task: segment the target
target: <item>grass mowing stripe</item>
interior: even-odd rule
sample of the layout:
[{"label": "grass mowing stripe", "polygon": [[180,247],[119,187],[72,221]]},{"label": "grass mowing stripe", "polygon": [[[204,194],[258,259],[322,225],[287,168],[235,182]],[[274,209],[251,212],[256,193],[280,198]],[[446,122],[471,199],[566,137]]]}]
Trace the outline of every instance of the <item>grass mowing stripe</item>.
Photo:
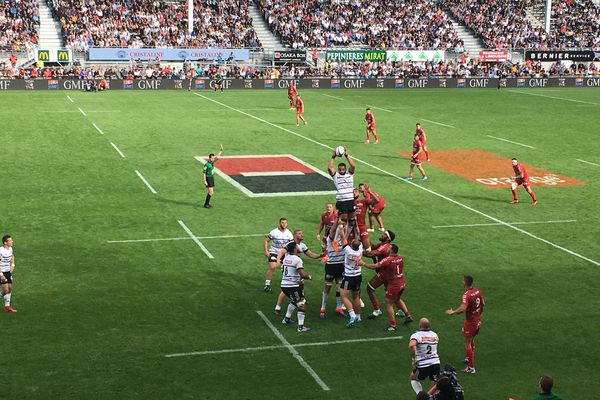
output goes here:
[{"label": "grass mowing stripe", "polygon": [[[168,354],[164,356],[168,358],[191,356],[217,354],[223,354],[241,352],[261,351],[275,349],[282,349],[287,347],[284,345],[273,345],[271,346],[263,346],[231,349],[200,351],[181,353]],[[401,336],[395,336],[391,337],[371,338],[341,340],[322,342],[303,343],[290,345],[295,348],[300,347],[326,346],[338,344],[356,343],[363,342],[372,342],[394,340],[399,340],[404,338]]]},{"label": "grass mowing stripe", "polygon": [[[413,186],[452,203],[495,222],[503,225],[523,234],[547,244],[557,249],[562,251],[600,267],[600,262],[596,261],[564,247],[556,244],[524,230],[462,203],[444,195],[410,181],[405,180],[399,176],[353,156],[353,159],[376,170]],[[240,113],[256,120],[267,124],[281,130],[292,134],[325,148],[332,150],[332,147],[326,145],[315,140],[275,124],[253,115],[239,110],[226,104],[220,102],[200,94],[194,93],[195,95],[239,113]]]},{"label": "grass mowing stripe", "polygon": [[598,164],[591,162],[580,159],[576,159],[577,161],[591,165],[600,167],[600,164]]},{"label": "grass mowing stripe", "polygon": [[143,182],[153,194],[157,194],[157,192],[143,176],[138,170],[134,170],[137,175]]},{"label": "grass mowing stripe", "polygon": [[502,141],[507,142],[529,148],[534,149],[532,146],[524,144],[517,142],[512,141],[507,139],[497,137],[489,135],[486,135],[487,137]]},{"label": "grass mowing stripe", "polygon": [[256,311],[257,313],[265,323],[282,343],[289,351],[292,355],[306,370],[313,378],[321,388],[325,391],[330,391],[330,389],[327,385],[312,368],[302,357],[298,352],[285,338],[275,327],[267,318],[262,311]]},{"label": "grass mowing stripe", "polygon": [[544,95],[540,94],[533,93],[529,93],[516,90],[508,90],[509,92],[532,96],[542,97],[552,99],[562,100],[572,102],[594,105],[600,105],[600,103],[597,103],[567,98],[561,97]]},{"label": "grass mowing stripe", "polygon": [[179,225],[183,228],[190,237],[201,249],[207,256],[210,259],[214,259],[214,257],[202,243],[191,231],[187,226],[182,220],[178,220]]},{"label": "grass mowing stripe", "polygon": [[122,158],[126,158],[124,154],[122,152],[113,142],[110,142],[110,143],[112,146],[118,153]]},{"label": "grass mowing stripe", "polygon": [[[496,226],[502,226],[502,224],[496,223],[483,223],[479,224],[467,224],[449,225],[445,225],[431,226],[435,229],[442,228],[452,228],[473,227]],[[553,221],[546,221],[514,222],[510,222],[511,225],[516,225],[537,224],[541,224],[564,223],[569,223],[576,222],[576,220],[557,220]]]}]

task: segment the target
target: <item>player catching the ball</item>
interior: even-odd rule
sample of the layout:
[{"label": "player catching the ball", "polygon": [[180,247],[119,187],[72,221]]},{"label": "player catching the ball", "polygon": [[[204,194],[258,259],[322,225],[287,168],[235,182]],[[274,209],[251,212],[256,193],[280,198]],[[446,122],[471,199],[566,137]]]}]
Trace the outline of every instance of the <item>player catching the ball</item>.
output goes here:
[{"label": "player catching the ball", "polygon": [[512,164],[515,175],[511,184],[513,199],[509,204],[514,204],[518,203],[517,194],[517,190],[516,190],[519,185],[523,186],[532,199],[532,205],[537,205],[537,200],[535,194],[530,187],[529,176],[526,170],[523,165],[518,162],[516,158],[511,159]]},{"label": "player catching the ball", "polygon": [[375,139],[374,144],[378,144],[378,136],[376,132],[376,127],[375,118],[370,108],[367,108],[366,111],[365,119],[366,123],[366,139],[365,144],[369,144],[370,142],[370,134],[372,133]]},{"label": "player catching the ball", "polygon": [[295,107],[295,99],[297,94],[297,90],[294,84],[293,83],[289,83],[291,84],[288,87],[288,98],[290,106],[290,108],[288,109],[293,110]]},{"label": "player catching the ball", "polygon": [[303,116],[304,110],[304,105],[303,101],[300,96],[301,95],[297,95],[296,98],[295,104],[297,113],[296,118],[296,126],[299,126],[299,120],[302,120],[305,126],[307,122]]},{"label": "player catching the ball", "polygon": [[[336,190],[336,207],[338,211],[338,215],[341,220],[345,222],[349,219],[354,220],[355,216],[354,188],[353,181],[353,175],[355,171],[355,164],[351,157],[348,154],[346,148],[340,146],[333,150],[330,161],[329,161],[327,166],[329,174],[332,176]],[[338,164],[337,171],[334,168],[334,161],[336,157],[341,157],[345,156],[349,165],[349,169],[344,162]]]}]

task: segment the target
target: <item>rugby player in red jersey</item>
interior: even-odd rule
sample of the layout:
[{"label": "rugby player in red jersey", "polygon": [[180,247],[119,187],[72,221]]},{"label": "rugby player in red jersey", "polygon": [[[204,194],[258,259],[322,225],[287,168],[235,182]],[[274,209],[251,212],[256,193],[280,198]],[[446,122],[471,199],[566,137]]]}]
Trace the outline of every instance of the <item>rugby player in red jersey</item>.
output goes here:
[{"label": "rugby player in red jersey", "polygon": [[372,133],[375,139],[374,144],[378,144],[378,136],[376,132],[376,127],[375,118],[370,108],[366,108],[366,114],[364,118],[366,122],[366,139],[365,143],[368,144],[370,143],[370,134]]},{"label": "rugby player in red jersey", "polygon": [[415,166],[417,166],[417,169],[421,172],[422,176],[421,180],[427,180],[428,178],[426,174],[421,165],[422,161],[423,151],[423,145],[419,138],[419,133],[414,135],[413,143],[412,156],[411,155],[409,174],[405,179],[408,180],[413,180],[413,171]]},{"label": "rugby player in red jersey", "polygon": [[511,161],[515,175],[514,180],[511,184],[513,199],[509,204],[514,204],[518,203],[517,194],[517,187],[521,184],[532,198],[532,205],[537,205],[537,200],[535,194],[531,189],[529,180],[529,176],[526,170],[523,165],[518,162],[516,158],[513,158]]},{"label": "rugby player in red jersey", "polygon": [[[362,243],[364,250],[371,251],[369,236],[367,231],[366,222],[366,216],[368,212],[368,208],[373,205],[376,200],[370,197],[367,192],[364,198],[360,199],[360,192],[358,188],[353,190],[355,209],[355,217],[356,225],[358,229],[359,238]],[[362,184],[359,184],[359,188]]]},{"label": "rugby player in red jersey", "polygon": [[466,290],[462,297],[461,303],[460,307],[455,310],[451,309],[446,310],[446,314],[451,315],[465,313],[465,319],[462,330],[466,355],[464,362],[467,366],[463,372],[474,374],[476,371],[474,367],[474,357],[475,343],[474,339],[480,330],[481,322],[481,317],[485,304],[484,297],[480,290],[473,286],[473,276],[466,275],[463,279],[463,285]]},{"label": "rugby player in red jersey", "polygon": [[290,110],[294,109],[295,107],[295,98],[297,94],[297,90],[294,84],[293,83],[290,83],[289,87],[288,85],[288,97],[290,105]]},{"label": "rugby player in red jersey", "polygon": [[[362,254],[367,257],[372,257],[375,262],[379,262],[388,256],[392,245],[392,242],[395,238],[395,234],[390,231],[386,231],[382,235],[378,243],[374,244],[371,251],[366,251]],[[367,284],[367,292],[373,306],[374,311],[368,317],[370,320],[382,315],[380,308],[379,302],[375,293],[375,290],[379,287],[384,284],[383,276],[379,270],[376,273]]]},{"label": "rugby player in red jersey", "polygon": [[297,113],[296,118],[296,126],[299,126],[299,120],[302,120],[305,126],[307,122],[303,116],[304,110],[304,105],[303,101],[300,96],[301,95],[297,95],[296,98],[295,104]]},{"label": "rugby player in red jersey", "polygon": [[423,129],[420,124],[421,123],[417,123],[416,126],[416,134],[418,134],[424,150],[426,161],[429,162],[430,160],[429,153],[427,147],[427,138],[425,133]]},{"label": "rugby player in red jersey", "polygon": [[[326,203],[326,210],[321,215],[316,237],[318,241],[322,241],[322,247],[325,248],[326,243],[326,239],[330,232],[332,226],[337,219],[337,214],[332,203]],[[321,239],[321,233],[325,229],[324,235]]]},{"label": "rugby player in red jersey", "polygon": [[391,331],[395,331],[397,327],[394,310],[394,304],[398,304],[406,316],[404,324],[409,323],[413,321],[407,308],[401,296],[405,287],[405,279],[403,273],[403,257],[398,254],[398,245],[391,244],[389,255],[375,264],[370,264],[360,261],[360,265],[372,269],[376,269],[381,276],[386,285],[386,291],[385,304],[388,314],[390,322],[386,330]]},{"label": "rugby player in red jersey", "polygon": [[365,197],[369,196],[374,199],[375,199],[375,203],[369,207],[369,229],[366,230],[369,232],[374,232],[374,223],[376,219],[380,227],[379,230],[384,232],[385,230],[382,219],[380,215],[383,211],[386,205],[385,199],[375,192],[366,184],[359,185],[359,190],[363,195]]}]

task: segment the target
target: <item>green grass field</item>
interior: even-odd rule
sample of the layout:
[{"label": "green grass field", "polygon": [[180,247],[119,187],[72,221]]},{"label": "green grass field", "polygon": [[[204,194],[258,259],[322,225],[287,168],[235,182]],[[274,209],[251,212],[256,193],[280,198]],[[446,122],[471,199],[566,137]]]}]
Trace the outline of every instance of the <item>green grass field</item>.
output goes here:
[{"label": "green grass field", "polygon": [[[594,89],[528,90],[429,90],[302,91],[309,125],[296,128],[285,91],[267,91],[191,92],[2,92],[0,231],[13,235],[16,264],[12,303],[18,314],[0,314],[2,399],[273,399],[291,395],[304,399],[413,399],[407,338],[417,326],[384,333],[386,319],[366,322],[348,330],[340,317],[317,318],[323,282],[322,263],[308,259],[305,263],[315,280],[306,284],[310,333],[302,336],[271,313],[277,294],[262,292],[266,265],[260,236],[201,239],[215,259],[211,259],[191,240],[108,243],[115,240],[189,238],[177,221],[182,220],[197,237],[267,234],[282,216],[288,217],[291,229],[303,228],[308,246],[317,250],[316,229],[320,213],[332,196],[250,198],[217,175],[213,210],[201,208],[205,194],[197,156],[205,156],[223,144],[227,155],[291,154],[324,171],[331,151],[318,144],[348,146],[350,154],[372,165],[358,162],[355,182],[366,181],[389,203],[383,216],[406,260],[407,289],[403,296],[415,317],[428,316],[439,335],[441,360],[458,366],[462,357],[461,316],[447,317],[443,310],[460,305],[462,274],[472,274],[488,302],[476,352],[477,375],[459,376],[469,399],[528,399],[536,393],[539,374],[549,372],[555,376],[555,391],[565,399],[588,399],[598,357],[600,262],[599,166],[576,160],[599,164],[600,91]],[[521,204],[510,206],[510,189],[491,189],[426,165],[430,181],[411,184],[397,178],[407,175],[408,161],[397,153],[409,150],[415,123],[421,121],[428,135],[429,150],[480,149],[586,182],[586,186],[536,187],[539,204],[532,208],[524,189],[519,189]],[[399,336],[403,339],[300,347],[296,350],[331,390],[324,391],[286,348],[166,358],[166,354],[282,345],[257,313],[260,309],[291,344]],[[374,105],[381,144],[364,146],[363,106]],[[494,223],[491,217],[507,223],[573,220],[577,222],[437,229],[431,226]],[[158,193],[153,195],[134,171],[138,170]],[[488,134],[527,145],[532,148],[490,138]]]}]

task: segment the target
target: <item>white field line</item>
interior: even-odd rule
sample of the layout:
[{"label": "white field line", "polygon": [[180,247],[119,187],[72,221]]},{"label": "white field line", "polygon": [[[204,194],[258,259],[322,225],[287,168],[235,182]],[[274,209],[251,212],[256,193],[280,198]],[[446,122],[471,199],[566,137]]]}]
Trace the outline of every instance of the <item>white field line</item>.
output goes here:
[{"label": "white field line", "polygon": [[[261,351],[275,349],[282,349],[287,347],[284,345],[273,345],[269,346],[264,346],[230,349],[207,351],[201,351],[182,353],[167,354],[165,357],[169,358],[191,356],[217,354],[221,354],[243,352]],[[372,342],[404,339],[402,336],[389,336],[391,337],[369,338],[357,339],[341,340],[325,342],[319,342],[295,344],[290,345],[295,348],[302,347],[325,346],[340,344],[363,342]]]},{"label": "white field line", "polygon": [[[139,239],[119,240],[115,240],[107,241],[107,243],[140,243],[144,242],[165,241],[190,240],[194,239],[188,236],[186,237],[162,238]],[[265,237],[268,235],[264,233],[257,234],[237,235],[206,236],[196,236],[197,239],[203,239],[201,240],[210,239],[223,239],[236,238],[259,237]]]},{"label": "white field line", "polygon": [[591,162],[580,159],[576,159],[577,161],[591,165],[600,167],[600,164],[598,164]]},{"label": "white field line", "polygon": [[78,108],[79,112],[84,116],[87,117],[87,115],[79,106]]},{"label": "white field line", "polygon": [[323,94],[323,96],[331,98],[342,101],[346,100],[340,97],[335,96],[327,94]]},{"label": "white field line", "polygon": [[327,385],[312,368],[302,357],[298,352],[277,329],[267,318],[262,311],[257,311],[257,313],[280,341],[284,347],[285,346],[292,355],[300,364],[313,378],[321,388],[325,391],[329,391],[330,389]]},{"label": "white field line", "polygon": [[442,123],[422,118],[420,119],[423,121],[425,121],[434,124],[450,128],[455,129],[457,128],[455,126]]},{"label": "white field line", "polygon": [[[405,180],[399,176],[360,159],[353,157],[355,161],[368,166],[384,174],[445,200],[465,209],[498,223],[555,248],[600,267],[600,262],[594,260],[535,235],[516,226],[510,224],[451,198],[420,185],[414,182]],[[248,113],[235,109],[235,108],[197,93],[194,94],[198,96],[210,101],[259,121],[283,131],[333,151],[333,148],[327,145],[288,129],[280,126]]]},{"label": "white field line", "polygon": [[104,135],[103,131],[94,123],[92,123],[92,124],[97,131],[101,134]]},{"label": "white field line", "polygon": [[[80,110],[78,111],[74,110],[41,110],[40,113],[77,113],[82,111]],[[89,110],[84,113],[118,113],[123,112],[120,110]]]},{"label": "white field line", "polygon": [[[496,223],[483,223],[479,224],[471,224],[451,225],[431,226],[435,229],[442,228],[454,228],[473,227],[496,226],[502,226],[502,224]],[[553,221],[534,221],[526,222],[528,221],[520,222],[510,222],[511,225],[517,225],[538,224],[542,224],[565,223],[572,223],[577,221],[575,220],[557,220]]]},{"label": "white field line", "polygon": [[157,194],[157,192],[143,176],[138,170],[134,170],[137,175],[143,182],[153,194]]},{"label": "white field line", "polygon": [[74,100],[68,95],[66,96],[71,103],[74,103]]},{"label": "white field line", "polygon": [[597,103],[567,98],[555,96],[551,96],[533,93],[531,93],[515,90],[509,90],[509,92],[516,93],[520,94],[547,98],[560,100],[579,103],[593,105],[600,105],[600,103]]},{"label": "white field line", "polygon": [[524,144],[517,142],[512,141],[507,139],[497,137],[489,135],[485,135],[488,137],[498,140],[511,143],[514,144],[529,148],[534,149],[534,147]]},{"label": "white field line", "polygon": [[122,158],[126,158],[124,154],[122,152],[113,142],[110,142],[110,143],[112,146],[118,153]]},{"label": "white field line", "polygon": [[393,113],[393,111],[383,108],[367,104],[367,107],[374,108],[372,109],[377,109],[385,112],[392,113]]},{"label": "white field line", "polygon": [[191,231],[185,224],[182,220],[178,220],[179,225],[184,229],[189,236],[201,249],[207,256],[210,259],[214,259],[214,257],[202,243]]}]

